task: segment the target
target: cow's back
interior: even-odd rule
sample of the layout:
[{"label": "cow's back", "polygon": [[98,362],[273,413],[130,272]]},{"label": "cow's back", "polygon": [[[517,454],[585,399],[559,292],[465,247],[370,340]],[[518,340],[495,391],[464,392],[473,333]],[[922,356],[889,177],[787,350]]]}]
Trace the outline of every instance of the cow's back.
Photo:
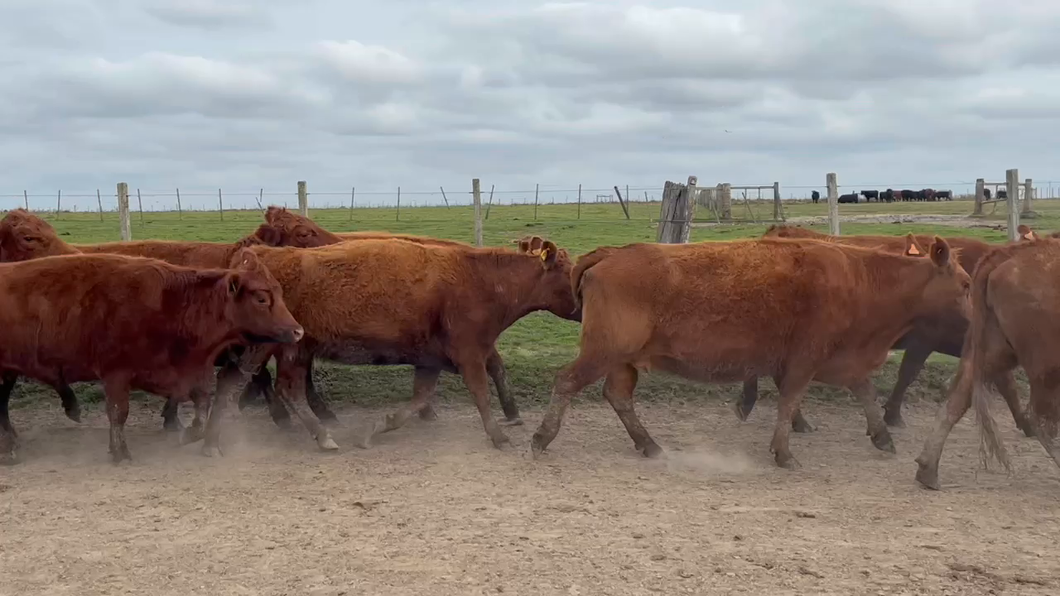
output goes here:
[{"label": "cow's back", "polygon": [[144,241],[116,242],[73,246],[85,254],[112,254],[153,258],[177,265],[191,267],[224,268],[228,267],[228,260],[237,246],[231,243],[162,241],[158,240],[147,240]]}]

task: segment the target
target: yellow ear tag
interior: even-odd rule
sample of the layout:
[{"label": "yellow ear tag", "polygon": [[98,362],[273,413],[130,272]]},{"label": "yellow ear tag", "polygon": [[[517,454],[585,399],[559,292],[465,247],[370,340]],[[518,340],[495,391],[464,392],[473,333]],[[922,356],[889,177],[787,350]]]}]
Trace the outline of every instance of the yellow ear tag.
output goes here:
[{"label": "yellow ear tag", "polygon": [[917,255],[921,254],[920,252],[915,245],[910,245],[909,249],[907,254],[912,255]]},{"label": "yellow ear tag", "polygon": [[540,257],[543,262],[547,260],[549,252],[548,250],[542,250],[540,254]]}]

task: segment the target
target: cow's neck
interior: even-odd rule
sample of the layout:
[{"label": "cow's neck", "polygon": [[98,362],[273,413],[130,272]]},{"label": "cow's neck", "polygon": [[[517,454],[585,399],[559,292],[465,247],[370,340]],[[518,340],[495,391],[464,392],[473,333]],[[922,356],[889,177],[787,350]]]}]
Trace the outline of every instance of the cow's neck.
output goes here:
[{"label": "cow's neck", "polygon": [[867,321],[886,335],[893,335],[894,341],[912,328],[917,317],[921,315],[918,308],[922,305],[924,290],[938,272],[935,266],[929,259],[913,259],[892,255],[875,255],[870,257],[867,269],[870,279],[871,297],[866,309]]},{"label": "cow's neck", "polygon": [[486,303],[491,315],[491,320],[497,322],[497,336],[517,321],[532,312],[547,309],[548,305],[538,298],[543,269],[540,261],[523,254],[499,252],[473,253],[472,261],[481,286],[480,295],[487,299]]},{"label": "cow's neck", "polygon": [[188,345],[194,345],[198,347],[194,354],[187,354],[188,359],[197,362],[201,360],[211,366],[221,352],[239,339],[225,313],[228,299],[228,289],[226,284],[222,283],[227,271],[217,270],[215,271],[199,271],[187,274],[167,285],[164,291],[169,294],[172,302],[180,305],[177,334],[188,341]]}]

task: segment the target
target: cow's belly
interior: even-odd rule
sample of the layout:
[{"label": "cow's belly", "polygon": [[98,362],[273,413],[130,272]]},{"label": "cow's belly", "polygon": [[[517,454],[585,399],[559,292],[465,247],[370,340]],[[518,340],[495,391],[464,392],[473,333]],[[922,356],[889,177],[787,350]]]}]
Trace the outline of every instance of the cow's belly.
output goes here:
[{"label": "cow's belly", "polygon": [[812,380],[828,384],[845,387],[864,380],[887,361],[888,349],[881,349],[873,352],[855,353],[849,352],[834,355],[818,366]]},{"label": "cow's belly", "polygon": [[407,365],[428,367],[455,372],[455,365],[439,350],[424,346],[412,347],[374,346],[351,342],[320,344],[314,348],[314,356],[349,365]]}]

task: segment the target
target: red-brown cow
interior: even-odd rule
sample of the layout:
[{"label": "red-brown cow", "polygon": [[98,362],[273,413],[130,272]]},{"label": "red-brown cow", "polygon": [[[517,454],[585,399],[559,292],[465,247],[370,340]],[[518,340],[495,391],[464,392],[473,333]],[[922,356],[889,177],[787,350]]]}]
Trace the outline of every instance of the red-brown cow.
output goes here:
[{"label": "red-brown cow", "polygon": [[767,239],[689,244],[634,244],[619,248],[600,248],[580,258],[572,274],[572,286],[583,310],[579,358],[559,371],[548,410],[530,445],[535,458],[554,440],[571,397],[605,375],[604,392],[636,445],[648,457],[662,453],[634,413],[632,396],[640,370],[658,369],[705,382],[736,382],[752,376],[772,375],[780,391],[777,426],[770,446],[779,467],[799,467],[788,446],[792,418],[811,380],[847,387],[861,400],[874,446],[894,453],[893,442],[876,403],[870,374],[886,360],[888,349],[919,318],[966,306],[969,280],[943,239],[937,237],[929,249],[930,259],[912,258],[864,248],[811,240]]},{"label": "red-brown cow", "polygon": [[[884,407],[884,420],[889,426],[904,427],[901,411],[907,389],[923,368],[931,353],[938,352],[959,358],[968,322],[961,313],[954,311],[916,321],[914,326],[890,348],[904,351],[896,383]],[[897,254],[907,249],[906,237],[873,235],[829,236],[804,228],[784,225],[770,227],[763,237],[814,239],[883,250]],[[973,272],[977,262],[995,246],[974,238],[952,237],[946,239],[965,272]],[[1007,372],[992,380],[998,387],[1017,424],[1029,438],[1033,435],[1033,431],[1024,414],[1014,377]],[[744,381],[742,397],[735,405],[734,409],[741,420],[747,420],[758,397],[757,377]],[[814,429],[798,410],[793,416],[793,429],[797,432],[810,432]],[[915,235],[916,245],[921,252],[933,239],[928,235]],[[1028,233],[1034,234],[1025,226],[1021,226]]]},{"label": "red-brown cow", "polygon": [[[0,219],[0,262],[17,262],[48,256],[71,254],[118,254],[156,258],[177,265],[211,268],[226,268],[236,253],[244,247],[262,243],[253,234],[233,243],[155,241],[122,242],[88,245],[72,245],[65,242],[45,220],[24,209],[14,209]],[[267,368],[262,366],[241,399],[241,406],[255,392],[269,392],[272,388],[272,380]],[[80,408],[76,397],[67,385],[54,386],[61,398],[68,417],[76,421],[80,420]],[[162,410],[164,428],[171,431],[181,430],[176,401],[168,400]],[[314,398],[316,392],[311,392],[309,404],[321,418],[332,421],[334,416],[322,401]],[[17,381],[17,376],[5,372],[0,390],[0,399],[8,399]],[[271,415],[276,423],[282,426],[289,423],[289,415],[282,405],[274,407],[274,402],[269,402]],[[220,364],[237,357],[242,347],[238,346],[220,356]]]},{"label": "red-brown cow", "polygon": [[307,336],[296,349],[279,349],[276,394],[294,409],[322,448],[335,448],[328,432],[306,411],[302,402],[305,366],[315,357],[356,365],[412,364],[415,368],[413,401],[377,425],[365,439],[365,447],[373,435],[398,428],[428,404],[442,370],[460,374],[473,396],[488,437],[499,447],[509,440],[491,416],[486,363],[500,334],[517,320],[534,311],[547,310],[560,317],[579,320],[569,281],[572,265],[566,251],[547,241],[537,256],[496,248],[445,247],[392,239],[348,242],[313,249],[256,247],[252,248],[281,284],[288,307],[305,328]]},{"label": "red-brown cow", "polygon": [[[0,345],[0,368],[52,384],[99,380],[104,386],[110,423],[110,452],[115,463],[131,458],[124,435],[130,390],[137,389],[180,400],[204,395],[214,373],[213,363],[222,351],[239,342],[298,342],[304,331],[285,306],[279,286],[253,252],[245,251],[237,255],[237,269],[198,269],[176,266],[154,259],[113,255],[71,255],[0,264],[0,328],[4,328],[4,340]],[[2,452],[8,460],[15,457],[15,432],[6,416],[0,421]],[[195,399],[198,422],[203,399]]]},{"label": "red-brown cow", "polygon": [[1006,451],[996,435],[996,426],[990,414],[988,382],[1001,373],[1010,373],[1017,366],[1023,367],[1030,385],[1030,410],[1035,434],[1053,460],[1060,466],[1060,450],[1054,442],[1060,415],[1060,343],[1060,239],[1041,238],[997,249],[981,261],[975,273],[972,292],[972,314],[959,369],[946,402],[939,410],[934,431],[926,440],[922,452],[916,459],[918,466],[916,478],[923,486],[939,490],[938,467],[942,450],[948,434],[973,403],[976,408],[984,447],[981,451],[984,461],[991,455],[996,455],[1006,468],[1011,468]]},{"label": "red-brown cow", "polygon": [[[358,240],[399,239],[427,245],[459,247],[471,249],[472,245],[451,240],[382,232],[333,233],[323,228],[308,218],[280,207],[270,206],[265,213],[266,223],[260,226],[255,235],[264,243],[274,247],[287,246],[302,248],[313,248]],[[494,382],[505,419],[501,424],[514,426],[522,424],[519,409],[508,386],[505,366],[499,353],[494,349],[487,359],[487,372]],[[543,240],[535,236],[520,241],[520,250],[537,255],[540,251]],[[418,414],[423,420],[434,420],[438,416],[429,402]],[[315,393],[311,385],[307,389],[307,395],[311,400]],[[312,365],[310,361],[307,380],[312,378]],[[265,394],[266,400],[272,396]]]}]

